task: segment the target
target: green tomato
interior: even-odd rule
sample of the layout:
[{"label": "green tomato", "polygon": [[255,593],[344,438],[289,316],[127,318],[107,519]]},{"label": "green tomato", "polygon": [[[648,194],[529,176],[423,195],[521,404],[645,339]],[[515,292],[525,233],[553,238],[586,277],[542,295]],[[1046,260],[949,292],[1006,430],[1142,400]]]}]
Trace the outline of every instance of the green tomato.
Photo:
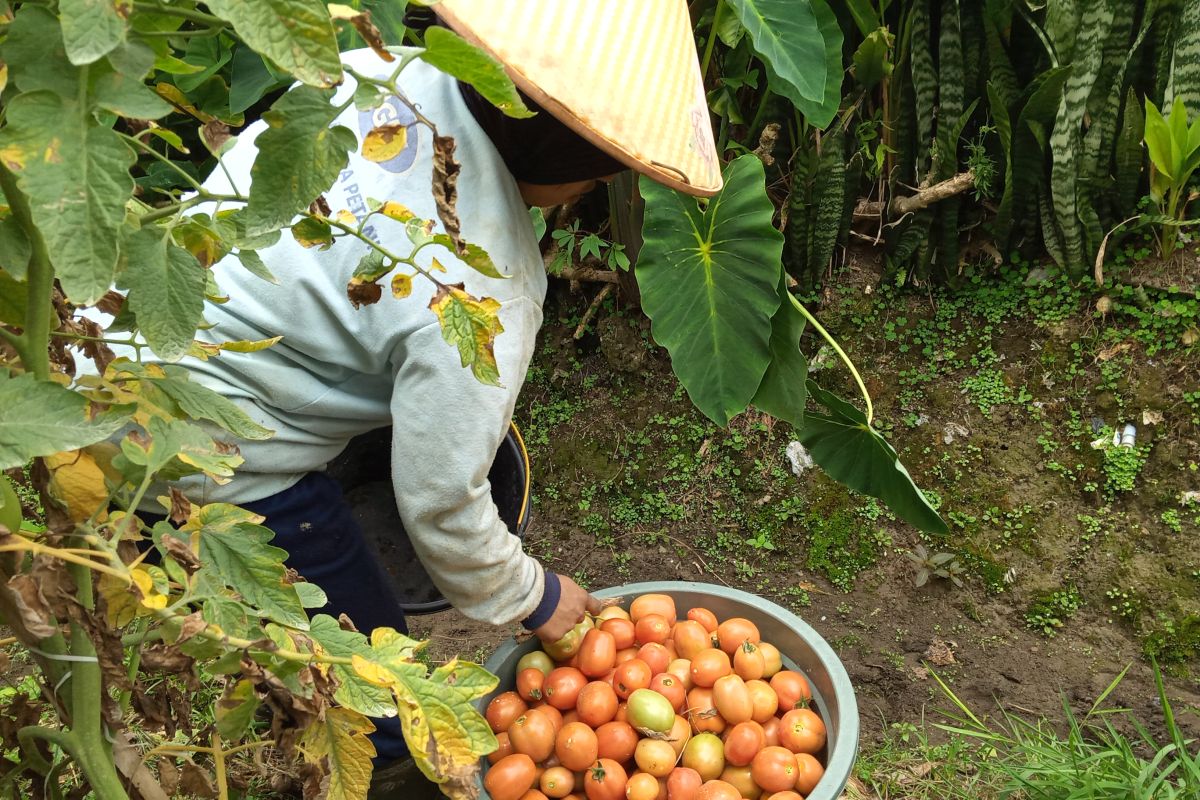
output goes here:
[{"label": "green tomato", "polygon": [[547,675],[555,666],[552,660],[544,651],[534,650],[521,657],[518,662],[516,669],[516,674],[520,674],[524,669],[533,668],[538,669],[543,675]]},{"label": "green tomato", "polygon": [[581,639],[587,632],[589,630],[595,627],[594,619],[589,615],[585,614],[584,619],[572,628],[579,633]]},{"label": "green tomato", "polygon": [[715,734],[705,732],[692,737],[685,746],[682,755],[682,765],[698,772],[704,781],[717,779],[724,769],[725,763],[723,743]]},{"label": "green tomato", "polygon": [[637,689],[629,696],[627,709],[628,723],[636,729],[664,733],[670,731],[675,722],[675,711],[665,696],[649,689]]},{"label": "green tomato", "polygon": [[543,643],[543,648],[548,655],[556,661],[565,661],[571,658],[579,649],[582,643],[582,636],[579,631],[573,628],[559,640],[553,643]]},{"label": "green tomato", "polygon": [[10,532],[15,533],[20,529],[22,521],[22,509],[21,504],[14,490],[6,477],[0,475],[0,526],[6,527]]}]

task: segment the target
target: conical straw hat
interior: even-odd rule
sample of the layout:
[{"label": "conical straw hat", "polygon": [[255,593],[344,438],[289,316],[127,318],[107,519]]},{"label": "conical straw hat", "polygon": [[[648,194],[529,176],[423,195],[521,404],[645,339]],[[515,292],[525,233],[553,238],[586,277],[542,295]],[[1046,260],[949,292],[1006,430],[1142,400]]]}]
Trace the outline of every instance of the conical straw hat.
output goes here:
[{"label": "conical straw hat", "polygon": [[503,62],[515,83],[546,110],[623,163],[665,185],[699,196],[713,195],[723,186],[687,5],[683,0],[442,0],[433,8],[453,29]]}]

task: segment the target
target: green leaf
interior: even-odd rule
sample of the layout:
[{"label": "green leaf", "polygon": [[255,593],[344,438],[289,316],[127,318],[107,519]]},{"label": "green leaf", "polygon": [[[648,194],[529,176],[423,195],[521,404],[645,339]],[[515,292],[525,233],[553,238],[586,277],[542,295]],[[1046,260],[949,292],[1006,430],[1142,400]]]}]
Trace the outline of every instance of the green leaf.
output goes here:
[{"label": "green leaf", "polygon": [[327,800],[359,800],[368,796],[372,772],[372,760],[377,752],[367,735],[376,729],[371,721],[358,712],[344,708],[328,708],[304,733],[302,744],[306,759],[328,770],[328,784],[321,796]]},{"label": "green leaf", "polygon": [[464,290],[463,283],[440,286],[428,305],[439,319],[444,340],[458,349],[462,367],[469,367],[477,380],[484,384],[500,386],[498,366],[494,354],[494,340],[504,329],[498,317],[501,304],[489,297],[475,298]]},{"label": "green leaf", "polygon": [[[367,681],[351,668],[343,665],[332,665],[331,672],[338,682],[334,697],[339,704],[364,714],[375,717],[392,716],[396,715],[396,707],[387,689]],[[342,629],[337,620],[328,615],[318,614],[310,622],[309,634],[325,651],[334,656],[348,658],[356,654],[371,658],[371,648],[366,636],[361,633]]]},{"label": "green leaf", "polygon": [[245,735],[254,719],[255,714],[260,704],[254,685],[250,680],[243,678],[228,686],[222,695],[215,703],[215,717],[218,734],[227,742],[232,743],[240,741]]},{"label": "green leaf", "polygon": [[287,581],[283,563],[287,556],[286,551],[268,544],[275,533],[250,520],[260,519],[242,509],[224,504],[211,504],[200,509],[197,522],[186,524],[182,530],[195,530],[199,533],[201,569],[241,595],[244,601],[278,623],[307,631],[309,624],[295,587]]},{"label": "green leaf", "polygon": [[1170,127],[1150,98],[1145,100],[1145,129],[1144,136],[1150,158],[1157,170],[1169,179],[1175,172],[1175,166],[1173,162],[1172,133]]},{"label": "green leaf", "polygon": [[250,234],[261,234],[288,225],[297,213],[308,207],[320,194],[328,189],[348,162],[348,152],[357,147],[357,139],[350,130],[342,126],[329,127],[337,116],[337,109],[330,104],[333,92],[301,86],[281,96],[263,116],[269,127],[257,139],[258,155],[251,169],[252,182],[244,225]]},{"label": "green leaf", "polygon": [[798,432],[799,439],[822,469],[833,478],[854,490],[882,500],[897,516],[921,530],[934,533],[946,533],[948,528],[900,462],[894,449],[880,434],[869,425],[864,414],[852,405],[821,388],[810,379],[807,384],[809,395],[828,410],[829,414],[810,413],[806,415],[803,428]]},{"label": "green leaf", "polygon": [[30,459],[58,452],[78,449],[105,439],[126,424],[129,418],[126,407],[117,407],[101,413],[81,395],[53,382],[39,380],[28,374],[8,378],[0,370],[0,470],[24,466]]},{"label": "green leaf", "polygon": [[228,445],[220,445],[199,426],[176,419],[168,420],[153,416],[146,425],[148,436],[136,431],[124,437],[120,443],[121,454],[128,464],[117,467],[136,482],[142,478],[137,470],[127,469],[129,463],[141,467],[141,473],[150,472],[161,481],[177,480],[184,476],[202,472],[222,484],[244,460]]},{"label": "green leaf", "polygon": [[62,31],[55,16],[43,6],[23,4],[9,27],[5,41],[0,46],[0,59],[8,65],[10,82],[23,92],[47,90],[65,98],[76,98],[78,89],[79,71],[68,59],[62,37]]},{"label": "green leaf", "polygon": [[762,58],[771,88],[794,103],[812,124],[822,128],[830,123],[840,101],[843,37],[836,16],[824,0],[729,0],[729,5],[749,34],[755,50]]},{"label": "green leaf", "polygon": [[306,248],[318,247],[322,250],[327,250],[332,246],[333,242],[332,228],[327,221],[314,217],[305,217],[295,222],[291,227],[291,234],[298,244]]},{"label": "green leaf", "polygon": [[278,285],[279,281],[270,271],[259,255],[255,250],[240,249],[234,255],[246,270],[257,277],[273,285]]},{"label": "green leaf", "polygon": [[79,65],[90,64],[108,53],[125,39],[126,32],[126,20],[118,10],[118,4],[124,6],[123,10],[127,15],[131,10],[132,3],[127,0],[59,0],[59,11],[64,41],[68,56],[73,64]]},{"label": "green leaf", "polygon": [[774,207],[765,190],[763,163],[754,155],[743,155],[724,167],[724,189],[701,210],[694,198],[645,179],[639,185],[646,202],[643,246],[635,269],[644,309],[652,321],[654,338],[669,350],[673,368],[695,405],[722,427],[745,408],[757,390],[770,359],[771,319],[780,304],[778,285],[783,236],[772,225]]},{"label": "green leaf", "polygon": [[232,55],[229,103],[231,112],[239,113],[248,109],[272,89],[290,84],[285,75],[282,79],[265,62],[261,56],[245,45],[239,44],[234,47]]},{"label": "green leaf", "polygon": [[298,595],[304,608],[309,609],[317,608],[318,609],[325,607],[329,602],[326,594],[320,587],[315,584],[302,581],[294,584]]},{"label": "green leaf", "polygon": [[465,264],[486,277],[497,279],[506,279],[510,277],[499,272],[488,253],[481,247],[472,243],[464,242],[465,252],[457,252],[453,240],[448,234],[440,233],[432,236],[431,241],[442,245],[457,257]]},{"label": "green leaf", "polygon": [[202,316],[207,273],[192,254],[171,242],[170,231],[150,225],[133,233],[127,240],[124,258],[128,264],[120,276],[121,284],[129,289],[128,303],[147,342],[157,355],[167,361],[174,361],[186,355]]},{"label": "green leaf", "polygon": [[110,288],[118,260],[118,233],[134,183],[128,171],[134,162],[134,153],[113,131],[96,125],[87,110],[46,90],[17,95],[6,108],[7,125],[0,133],[0,162],[17,174],[19,187],[29,198],[34,222],[42,233],[52,264],[68,298],[78,304],[91,305]]},{"label": "green leaf", "polygon": [[894,66],[890,59],[891,50],[894,38],[886,28],[880,28],[867,35],[853,54],[854,77],[865,88],[872,88],[892,73]]},{"label": "green leaf", "polygon": [[28,285],[23,281],[19,281],[12,277],[7,271],[0,269],[0,323],[21,327],[24,327],[26,321],[27,299]]},{"label": "green leaf", "polygon": [[769,346],[771,361],[751,402],[757,408],[778,419],[786,421],[798,430],[804,427],[808,362],[798,346],[806,324],[806,319],[793,303],[784,278],[780,281],[779,292],[784,298],[772,319],[772,329]]},{"label": "green leaf", "polygon": [[213,13],[230,22],[247,45],[293,75],[300,81],[311,86],[328,87],[340,83],[343,73],[333,24],[323,2],[315,0],[207,0],[206,4]]},{"label": "green leaf", "polygon": [[11,216],[0,219],[0,268],[4,269],[13,279],[24,280],[26,276],[28,264],[32,251],[28,238],[17,220]]},{"label": "green leaf", "polygon": [[156,385],[175,401],[186,414],[195,419],[206,419],[214,422],[225,430],[241,438],[249,440],[261,440],[270,438],[275,432],[255,422],[240,408],[224,396],[190,379],[189,370],[165,364],[166,378],[151,378]]},{"label": "green leaf", "polygon": [[518,118],[530,117],[534,114],[525,105],[502,64],[489,54],[469,43],[448,28],[430,26],[425,33],[425,49],[419,57],[427,63],[459,80],[469,84],[482,96],[508,116]]}]

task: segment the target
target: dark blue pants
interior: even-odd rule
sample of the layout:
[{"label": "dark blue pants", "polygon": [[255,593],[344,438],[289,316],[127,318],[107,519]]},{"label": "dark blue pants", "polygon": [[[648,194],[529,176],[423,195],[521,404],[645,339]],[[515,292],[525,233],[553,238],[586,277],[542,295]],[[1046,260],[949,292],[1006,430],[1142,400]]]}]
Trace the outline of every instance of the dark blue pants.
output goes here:
[{"label": "dark blue pants", "polygon": [[[265,517],[265,525],[276,533],[270,544],[288,551],[286,564],[307,580],[323,589],[329,601],[325,608],[310,610],[310,616],[323,612],[335,617],[344,612],[365,635],[377,627],[390,627],[407,634],[405,617],[391,579],[382,567],[355,519],[338,483],[324,473],[312,472],[290,488],[262,500],[243,504],[244,508]],[[377,729],[370,737],[377,750],[376,764],[381,764],[409,755],[398,718],[372,719]]]}]

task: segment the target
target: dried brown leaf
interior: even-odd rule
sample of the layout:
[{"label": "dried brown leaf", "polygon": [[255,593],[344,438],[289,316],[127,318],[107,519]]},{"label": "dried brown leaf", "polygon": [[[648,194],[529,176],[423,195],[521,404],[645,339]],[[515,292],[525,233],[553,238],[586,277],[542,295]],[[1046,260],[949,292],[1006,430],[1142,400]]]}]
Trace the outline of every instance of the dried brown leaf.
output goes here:
[{"label": "dried brown leaf", "polygon": [[461,170],[461,165],[454,157],[456,143],[453,137],[434,136],[433,171],[433,190],[438,216],[460,255],[466,253],[466,245],[461,236],[461,227],[456,210],[458,177]]},{"label": "dried brown leaf", "polygon": [[345,631],[358,632],[357,628],[349,617],[344,612],[338,615],[338,623],[340,628]]},{"label": "dried brown leaf", "polygon": [[206,145],[212,153],[218,153],[227,141],[232,137],[228,125],[216,119],[211,119],[203,124],[201,131],[201,135]]},{"label": "dried brown leaf", "polygon": [[160,758],[158,762],[158,772],[159,782],[163,790],[169,795],[174,795],[179,786],[181,774],[178,768],[175,764],[173,758]]},{"label": "dried brown leaf", "polygon": [[175,644],[180,644],[192,638],[202,632],[207,628],[208,624],[202,617],[202,612],[196,611],[183,618],[181,625],[180,632]]},{"label": "dried brown leaf", "polygon": [[956,646],[953,642],[948,642],[939,638],[935,638],[929,645],[923,654],[926,661],[936,666],[941,667],[949,666],[957,663],[954,654],[954,650]]},{"label": "dried brown leaf", "polygon": [[373,282],[363,282],[358,279],[351,279],[347,287],[347,294],[350,301],[356,309],[364,305],[370,305],[378,302],[382,296],[382,287]]},{"label": "dried brown leaf", "polygon": [[161,541],[168,555],[182,568],[190,575],[195,573],[201,566],[201,562],[196,554],[186,542],[174,536],[167,535],[162,537]]},{"label": "dried brown leaf", "polygon": [[310,204],[309,213],[328,218],[332,215],[332,210],[324,195],[320,195]]},{"label": "dried brown leaf", "polygon": [[96,302],[95,307],[103,313],[115,316],[121,312],[125,301],[125,296],[114,290],[110,290]]},{"label": "dried brown leaf", "polygon": [[169,494],[171,502],[171,506],[169,514],[169,519],[177,525],[181,525],[187,521],[191,512],[191,503],[174,485],[169,488]]},{"label": "dried brown leaf", "polygon": [[36,581],[29,574],[17,573],[6,582],[6,591],[20,618],[20,622],[31,635],[38,639],[42,639],[52,636],[59,631],[57,625],[51,614],[49,606]]},{"label": "dried brown leaf", "polygon": [[188,797],[204,798],[206,800],[217,797],[217,791],[208,772],[196,764],[189,762],[184,765],[181,774],[179,784],[179,792]]},{"label": "dried brown leaf", "polygon": [[174,674],[180,674],[191,670],[194,663],[193,659],[172,646],[164,644],[156,644],[148,646],[143,646],[141,653],[141,667],[147,671],[159,671]]}]

